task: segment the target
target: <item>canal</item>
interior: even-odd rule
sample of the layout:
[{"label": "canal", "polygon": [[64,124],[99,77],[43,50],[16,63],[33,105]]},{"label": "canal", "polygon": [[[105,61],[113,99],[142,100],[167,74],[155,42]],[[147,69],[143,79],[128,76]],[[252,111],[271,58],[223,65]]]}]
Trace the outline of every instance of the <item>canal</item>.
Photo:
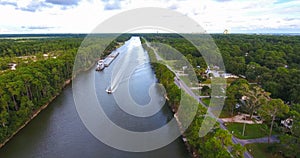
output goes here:
[{"label": "canal", "polygon": [[[181,139],[179,138],[163,148],[147,152],[129,152],[118,150],[106,145],[94,137],[87,129],[82,122],[76,110],[73,95],[72,86],[68,85],[58,97],[44,110],[3,147],[0,150],[0,158],[61,158],[80,158],[84,157],[91,158],[138,158],[142,157],[149,158],[157,158],[161,157],[168,158],[181,158],[190,157]],[[78,75],[76,84],[83,90],[87,76],[93,76],[95,81],[96,96],[101,99],[100,101],[106,114],[114,123],[123,128],[133,131],[146,131],[153,130],[162,126],[172,119],[173,115],[169,107],[163,106],[161,110],[152,116],[148,117],[138,118],[127,114],[118,106],[113,97],[105,92],[105,90],[109,84],[113,84],[111,78],[114,66],[120,65],[126,55],[127,50],[132,48],[131,42],[133,37],[121,47],[116,50],[121,54],[103,71],[97,72],[92,69]],[[157,81],[149,63],[144,61],[149,61],[147,53],[142,49],[137,58],[130,58],[127,62],[132,63],[138,60],[142,60],[145,62],[139,65],[130,76],[129,91],[135,101],[143,106],[151,100],[148,94],[149,87]],[[163,97],[158,95],[156,97]]]}]

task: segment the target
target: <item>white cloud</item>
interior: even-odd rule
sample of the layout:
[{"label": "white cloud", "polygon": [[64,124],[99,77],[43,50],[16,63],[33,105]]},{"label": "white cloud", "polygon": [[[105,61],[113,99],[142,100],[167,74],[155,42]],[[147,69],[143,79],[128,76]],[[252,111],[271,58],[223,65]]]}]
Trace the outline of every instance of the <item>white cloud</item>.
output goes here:
[{"label": "white cloud", "polygon": [[[287,31],[291,32],[300,31],[300,1],[289,1],[285,2],[274,0],[241,1],[237,0],[226,1],[208,0],[123,0],[119,1],[115,0],[73,0],[72,2],[64,5],[72,7],[62,7],[65,3],[57,4],[58,0],[51,0],[52,3],[48,3],[44,0],[26,0],[18,1],[14,0],[12,1],[1,1],[0,6],[0,29],[2,33],[4,29],[6,33],[36,33],[40,32],[59,33],[76,33],[81,32],[86,33],[91,32],[96,25],[116,14],[127,10],[144,7],[158,7],[171,9],[180,12],[197,21],[203,28],[209,32],[223,32],[224,29],[228,29],[233,32],[241,32],[245,31],[254,32],[261,30],[268,30]],[[19,9],[24,8],[32,9],[31,12]],[[30,27],[37,29],[29,29]]]}]

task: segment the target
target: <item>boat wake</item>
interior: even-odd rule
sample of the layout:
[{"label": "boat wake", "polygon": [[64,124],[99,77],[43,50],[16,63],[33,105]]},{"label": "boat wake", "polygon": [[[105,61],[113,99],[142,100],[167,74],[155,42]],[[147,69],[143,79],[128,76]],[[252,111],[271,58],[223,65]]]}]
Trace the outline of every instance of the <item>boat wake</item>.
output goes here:
[{"label": "boat wake", "polygon": [[[139,53],[143,51],[140,43],[140,40],[136,40],[137,37],[130,41],[130,42],[129,46],[127,50],[125,50],[124,54],[118,62],[118,64],[115,64],[112,74],[112,76],[110,88],[113,93],[117,88],[118,88],[119,84],[125,80],[127,80],[129,79],[131,74],[133,73],[135,68],[144,62],[146,60],[141,60],[141,57],[139,56],[143,56]],[[135,58],[138,59],[134,61],[130,58]]]},{"label": "boat wake", "polygon": [[[107,88],[107,93],[113,93],[113,96],[116,102],[123,111],[134,116],[139,117],[148,117],[153,115],[157,113],[163,106],[165,102],[164,94],[165,90],[163,88],[159,90],[158,85],[155,83],[149,86],[148,92],[150,99],[149,103],[142,105],[138,104],[132,97],[130,93],[129,87],[129,81],[133,76],[134,74],[141,73],[149,62],[149,58],[147,54],[144,50],[141,44],[139,37],[132,37],[128,45],[128,49],[124,51],[118,62],[114,66],[111,77],[111,85]],[[163,93],[158,93],[158,90]],[[142,75],[138,77],[143,77]]]}]

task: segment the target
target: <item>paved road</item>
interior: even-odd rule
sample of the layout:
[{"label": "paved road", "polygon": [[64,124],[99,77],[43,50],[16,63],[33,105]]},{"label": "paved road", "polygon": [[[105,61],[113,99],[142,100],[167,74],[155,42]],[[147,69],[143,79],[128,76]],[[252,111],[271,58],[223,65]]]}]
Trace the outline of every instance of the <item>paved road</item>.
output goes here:
[{"label": "paved road", "polygon": [[156,56],[156,58],[158,61],[163,60],[159,54],[158,56],[158,54],[154,48],[148,43],[149,42],[145,40],[147,39],[142,38],[144,39],[147,46],[147,47],[151,48],[154,52]]},{"label": "paved road", "polygon": [[[254,143],[268,143],[268,137],[262,137],[264,138],[249,139],[236,139],[243,145]],[[270,143],[279,143],[279,141],[277,137],[275,136],[271,136],[270,139]]]},{"label": "paved road", "polygon": [[[198,101],[202,106],[206,107],[206,105],[201,101],[203,100],[200,100],[198,96],[196,96],[184,82],[180,80],[177,80],[175,77],[175,82],[177,85],[181,85],[179,87],[183,89],[184,91],[197,100],[198,100]],[[221,128],[225,130],[227,130],[227,128],[222,124],[224,123],[221,119],[217,118],[209,111],[208,114],[212,117],[216,118],[219,123]],[[245,145],[240,141],[242,140],[235,138],[237,137],[232,136],[232,140],[234,144],[238,144]],[[245,158],[253,158],[251,154],[247,151],[244,154]]]},{"label": "paved road", "polygon": [[[178,81],[175,77],[175,82],[177,85],[181,85],[179,87],[183,89],[184,91],[197,100],[198,100],[198,101],[202,106],[206,107],[206,106],[200,99],[199,101],[199,97],[194,94],[190,89],[183,81],[179,80]],[[221,119],[217,118],[209,111],[208,114],[212,117],[216,118],[219,123],[221,128],[225,130],[227,130],[227,128],[223,125],[223,121]],[[244,145],[243,142],[240,141],[242,140],[237,138],[233,136],[232,137],[232,142],[235,144],[239,144]],[[244,154],[245,158],[253,158],[251,154],[247,151]]]},{"label": "paved road", "polygon": [[[206,107],[206,106],[199,98],[199,96],[195,95],[193,91],[181,80],[180,81],[179,76],[170,66],[166,65],[170,71],[172,71],[175,75],[174,81],[177,86],[182,89],[188,94],[197,100],[202,106]],[[247,142],[247,140],[243,140],[243,141],[240,139],[235,138],[237,137],[232,136],[232,140],[234,144],[239,144],[244,145],[243,143]],[[227,128],[223,125],[223,121],[221,119],[217,118],[209,111],[208,112],[208,113],[211,117],[216,118],[219,123],[220,123],[220,127],[225,130],[227,130]],[[152,48],[155,54],[158,61],[161,60],[163,60],[153,47],[145,40],[148,47]],[[251,154],[247,151],[244,153],[244,157],[247,158],[253,158]]]}]

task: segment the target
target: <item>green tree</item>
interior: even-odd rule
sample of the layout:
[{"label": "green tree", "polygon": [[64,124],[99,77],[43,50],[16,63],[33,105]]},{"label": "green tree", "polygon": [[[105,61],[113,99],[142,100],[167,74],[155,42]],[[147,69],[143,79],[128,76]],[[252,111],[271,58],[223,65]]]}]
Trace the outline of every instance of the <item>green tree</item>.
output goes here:
[{"label": "green tree", "polygon": [[261,115],[265,118],[271,118],[270,132],[269,133],[268,142],[270,142],[270,136],[271,138],[274,122],[277,116],[281,115],[285,113],[288,113],[289,109],[289,107],[285,104],[284,103],[281,99],[273,99],[267,102],[267,103],[262,105],[259,111]]},{"label": "green tree", "polygon": [[212,137],[212,138],[205,142],[204,144],[205,152],[203,152],[201,156],[207,158],[230,158],[231,156],[229,152],[228,152],[226,148],[223,148],[221,143],[220,140],[214,137]]},{"label": "green tree", "polygon": [[215,137],[220,141],[223,148],[230,146],[233,144],[232,141],[232,136],[227,130],[217,129],[216,134],[215,132]]},{"label": "green tree", "polygon": [[250,116],[250,118],[251,120],[254,113],[257,110],[270,99],[270,93],[267,92],[263,89],[257,86],[253,86],[251,89],[246,92],[245,93],[245,100],[242,101],[246,107],[246,109],[248,112]]},{"label": "green tree", "polygon": [[226,92],[227,98],[225,100],[225,107],[231,114],[232,117],[234,114],[234,110],[236,106],[236,104],[239,104],[240,102],[240,100],[245,93],[245,92],[249,91],[249,84],[247,80],[243,79],[239,79],[235,81],[227,88]]},{"label": "green tree", "polygon": [[210,96],[211,92],[211,89],[207,86],[206,85],[202,87],[201,92],[202,95]]},{"label": "green tree", "polygon": [[285,134],[279,137],[280,139],[280,143],[277,147],[277,151],[278,150],[283,153],[284,156],[287,157],[295,157],[295,158],[300,155],[300,114],[300,104],[295,104],[291,106],[288,116],[293,119],[293,122],[290,134]]},{"label": "green tree", "polygon": [[232,146],[232,150],[231,153],[234,158],[244,158],[244,153],[246,150],[246,148],[240,144],[235,144]]}]

